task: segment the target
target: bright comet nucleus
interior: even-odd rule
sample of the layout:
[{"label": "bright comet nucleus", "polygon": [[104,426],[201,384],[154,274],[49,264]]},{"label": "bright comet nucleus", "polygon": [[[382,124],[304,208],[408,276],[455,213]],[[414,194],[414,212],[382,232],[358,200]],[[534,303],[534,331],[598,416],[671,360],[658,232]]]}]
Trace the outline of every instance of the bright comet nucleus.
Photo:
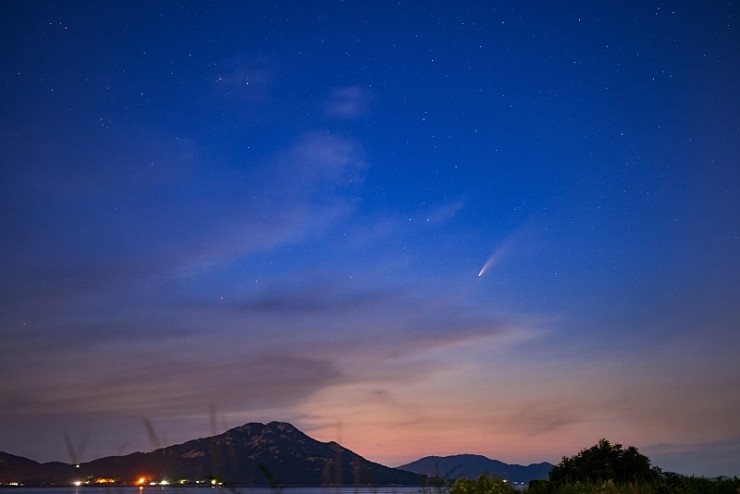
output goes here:
[{"label": "bright comet nucleus", "polygon": [[499,263],[509,250],[507,243],[504,243],[494,250],[482,267],[478,273],[478,277],[482,277],[490,268]]}]

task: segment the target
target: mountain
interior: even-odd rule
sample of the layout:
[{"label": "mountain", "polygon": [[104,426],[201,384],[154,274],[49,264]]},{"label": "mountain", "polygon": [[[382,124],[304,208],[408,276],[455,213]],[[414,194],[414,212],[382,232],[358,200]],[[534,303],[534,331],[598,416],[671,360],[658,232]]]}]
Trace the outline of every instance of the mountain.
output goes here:
[{"label": "mountain", "polygon": [[2,452],[0,452],[0,484],[6,484],[13,481],[19,481],[36,475],[41,467],[41,464],[32,460],[22,457]]},{"label": "mountain", "polygon": [[527,483],[531,480],[547,479],[549,472],[553,465],[546,462],[524,466],[515,464],[508,464],[497,460],[493,460],[481,455],[462,454],[442,457],[432,455],[396,468],[432,477],[439,477],[452,479],[460,477],[475,478],[484,473],[513,482],[522,482]]},{"label": "mountain", "polygon": [[67,476],[67,478],[74,473],[74,468],[70,465],[59,462],[46,463],[42,464],[32,460],[22,457],[3,452],[0,452],[0,485],[15,482],[22,484],[42,484],[53,483],[56,478],[62,476]]},{"label": "mountain", "polygon": [[62,464],[41,464],[8,454],[7,465],[0,463],[0,477],[13,481],[12,474],[20,474],[25,484],[68,484],[75,480],[115,479],[120,483],[132,484],[142,477],[149,482],[186,480],[190,482],[215,479],[234,485],[276,486],[299,485],[311,486],[330,485],[421,485],[422,477],[417,474],[388,467],[369,461],[334,442],[320,442],[306,435],[288,423],[272,422],[268,424],[252,423],[231,429],[220,435],[198,439],[144,453],[107,457],[80,464],[77,468]]}]

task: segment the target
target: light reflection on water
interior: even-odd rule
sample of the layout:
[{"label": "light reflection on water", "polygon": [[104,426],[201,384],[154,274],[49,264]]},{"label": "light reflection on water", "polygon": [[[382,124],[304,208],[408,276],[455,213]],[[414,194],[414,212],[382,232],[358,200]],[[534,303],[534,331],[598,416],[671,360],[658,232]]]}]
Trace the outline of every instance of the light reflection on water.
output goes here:
[{"label": "light reflection on water", "polygon": [[149,486],[141,488],[133,486],[89,487],[80,487],[71,486],[67,487],[12,487],[0,489],[0,494],[418,494],[429,490],[418,487],[291,487],[279,489],[240,487],[231,488],[227,487],[209,487]]}]

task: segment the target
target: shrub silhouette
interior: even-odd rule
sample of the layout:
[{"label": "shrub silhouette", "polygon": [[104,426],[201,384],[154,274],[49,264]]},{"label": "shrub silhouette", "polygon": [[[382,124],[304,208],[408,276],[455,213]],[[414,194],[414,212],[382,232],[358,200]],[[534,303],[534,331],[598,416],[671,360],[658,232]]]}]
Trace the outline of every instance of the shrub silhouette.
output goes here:
[{"label": "shrub silhouette", "polygon": [[583,450],[571,457],[563,457],[561,462],[552,468],[549,475],[549,480],[556,484],[570,484],[581,482],[597,483],[608,481],[616,483],[651,483],[657,481],[660,477],[661,472],[659,468],[651,466],[650,459],[638,452],[637,448],[631,446],[626,449],[620,444],[612,444],[605,439],[601,439],[597,444],[590,448]]},{"label": "shrub silhouette", "polygon": [[453,483],[448,494],[516,494],[518,491],[511,486],[505,481],[482,473],[477,479],[459,478]]}]

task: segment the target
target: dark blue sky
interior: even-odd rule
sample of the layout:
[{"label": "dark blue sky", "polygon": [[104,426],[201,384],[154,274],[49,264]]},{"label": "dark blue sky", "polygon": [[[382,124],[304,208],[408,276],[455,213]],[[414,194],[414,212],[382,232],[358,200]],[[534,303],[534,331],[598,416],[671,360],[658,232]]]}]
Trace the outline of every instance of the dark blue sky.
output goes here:
[{"label": "dark blue sky", "polygon": [[394,465],[432,454],[479,453],[510,462],[554,461],[604,438],[637,446],[663,468],[693,474],[740,474],[740,335],[740,96],[740,5],[733,2],[340,2],[1,2],[0,7],[0,288],[2,347],[0,398],[0,449],[40,460],[78,460],[154,447],[143,423],[152,423],[164,442],[181,441],[252,421],[287,420],[322,440],[337,440],[372,460]]}]

